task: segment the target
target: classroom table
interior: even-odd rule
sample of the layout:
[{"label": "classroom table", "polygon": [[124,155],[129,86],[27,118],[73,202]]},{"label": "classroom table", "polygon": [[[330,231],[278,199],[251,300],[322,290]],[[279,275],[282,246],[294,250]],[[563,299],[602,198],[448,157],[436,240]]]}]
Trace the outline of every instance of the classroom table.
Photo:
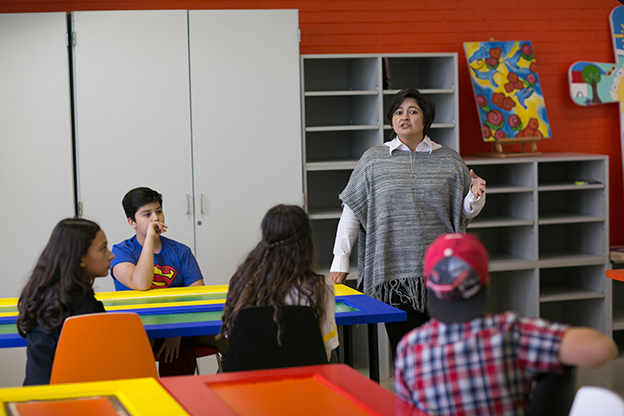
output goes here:
[{"label": "classroom table", "polygon": [[[180,288],[160,289],[141,291],[97,292],[95,297],[103,302],[107,312],[121,311],[126,312],[135,312],[140,315],[149,338],[161,338],[181,336],[213,335],[219,333],[221,325],[221,317],[227,293],[227,285],[215,285]],[[344,285],[335,285],[336,313],[336,324],[344,328],[343,337],[345,356],[343,361],[352,365],[352,325],[367,324],[368,338],[370,378],[379,382],[379,361],[377,323],[402,321],[406,319],[406,313],[361,293]],[[15,324],[17,313],[17,298],[0,299],[0,348],[21,347],[26,345],[26,341],[18,335]]]},{"label": "classroom table", "polygon": [[121,414],[127,414],[133,416],[152,416],[156,415],[181,416],[188,414],[183,408],[164,388],[155,378],[138,378],[133,379],[80,383],[76,383],[8,388],[0,389],[0,416],[11,415],[60,415],[69,416],[78,415],[101,416],[117,416]]},{"label": "classroom table", "polygon": [[257,416],[308,415],[321,416],[325,415],[356,416],[374,415],[383,416],[427,416],[421,410],[401,400],[393,393],[365,377],[355,370],[345,364],[328,364],[326,365],[308,366],[266,370],[247,371],[198,376],[181,376],[160,378],[159,382],[184,408],[192,416],[216,415],[225,416]]}]

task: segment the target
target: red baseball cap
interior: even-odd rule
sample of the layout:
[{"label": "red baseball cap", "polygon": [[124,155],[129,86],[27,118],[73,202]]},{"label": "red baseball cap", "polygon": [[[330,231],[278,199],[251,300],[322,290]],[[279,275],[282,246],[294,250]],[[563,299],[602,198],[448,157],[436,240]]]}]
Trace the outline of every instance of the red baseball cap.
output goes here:
[{"label": "red baseball cap", "polygon": [[425,284],[428,289],[428,296],[427,309],[430,316],[437,320],[447,323],[466,321],[472,320],[482,313],[486,303],[486,289],[488,282],[488,270],[489,258],[487,250],[477,237],[471,234],[457,233],[450,233],[437,238],[428,248],[425,254],[424,263]]}]

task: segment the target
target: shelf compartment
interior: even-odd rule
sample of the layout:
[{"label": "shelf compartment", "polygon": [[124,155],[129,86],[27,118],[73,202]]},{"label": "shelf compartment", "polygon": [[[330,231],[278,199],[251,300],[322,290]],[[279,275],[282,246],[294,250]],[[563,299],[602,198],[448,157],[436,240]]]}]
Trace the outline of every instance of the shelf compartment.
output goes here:
[{"label": "shelf compartment", "polygon": [[346,90],[348,91],[319,91],[305,92],[303,96],[310,97],[314,96],[317,97],[342,96],[353,96],[372,95],[376,96],[380,93],[376,90],[370,90],[352,91]]},{"label": "shelf compartment", "polygon": [[574,223],[547,225],[539,225],[539,255],[540,267],[551,267],[590,264],[607,264],[607,259],[605,222],[591,222],[589,223]]},{"label": "shelf compartment", "polygon": [[605,263],[594,266],[543,268],[540,269],[540,302],[548,302],[569,301],[585,299],[600,299],[605,298],[606,289],[606,281],[605,277],[606,265]]},{"label": "shelf compartment", "polygon": [[573,287],[565,285],[559,286],[545,286],[540,289],[540,302],[548,302],[565,301],[587,299],[600,299],[605,297],[604,292],[597,292],[589,291],[583,288]]},{"label": "shelf compartment", "polygon": [[[329,274],[329,269],[333,260],[333,250],[338,222],[338,219],[324,219],[320,220],[312,220],[312,226],[318,259],[318,265],[317,270],[321,271],[325,274]],[[350,258],[350,268],[351,272],[348,278],[355,278],[357,271],[357,254],[358,244],[356,240]]]},{"label": "shelf compartment", "polygon": [[521,193],[496,193],[487,196],[487,201],[479,215],[473,219],[469,225],[469,229],[491,227],[533,226],[534,222],[534,211],[533,194],[529,192]]},{"label": "shelf compartment", "polygon": [[[607,179],[604,158],[597,160],[581,160],[542,162],[538,164],[539,186],[539,190],[558,190],[579,189],[579,187],[596,188],[603,188]],[[583,185],[576,185],[575,182],[580,180],[591,181],[595,181],[595,184]]]},{"label": "shelf compartment", "polygon": [[304,74],[304,88],[305,92],[321,91],[325,92],[330,91],[362,91],[379,90],[380,72],[380,64],[379,59],[375,57],[363,58],[315,58],[303,56],[302,66]]},{"label": "shelf compartment", "polygon": [[342,202],[339,198],[339,194],[343,191],[347,184],[351,174],[351,170],[338,170],[334,171],[307,171],[307,207],[309,211],[341,211]]},{"label": "shelf compartment", "polygon": [[506,311],[514,311],[526,317],[537,317],[539,313],[538,296],[538,288],[537,269],[532,269],[495,272],[490,272],[490,283],[486,311],[490,313],[498,313]]},{"label": "shelf compartment", "polygon": [[624,330],[624,308],[614,308],[612,313],[613,315],[612,322],[613,320],[612,326],[612,330],[615,331],[619,331]]},{"label": "shelf compartment", "polygon": [[349,126],[362,126],[359,128],[375,128],[379,129],[382,124],[379,119],[379,102],[376,96],[333,96],[325,97],[312,96],[310,97],[305,97],[305,123],[306,131],[312,127],[323,127],[326,129],[345,129]]},{"label": "shelf compartment", "polygon": [[442,55],[436,56],[429,54],[429,55],[406,57],[395,57],[387,56],[389,69],[390,83],[393,90],[399,90],[407,88],[416,88],[420,90],[455,90],[457,62],[456,61],[456,55]]},{"label": "shelf compartment", "polygon": [[379,131],[372,130],[360,130],[356,131],[306,132],[306,159],[307,163],[321,162],[357,162],[366,150],[376,145],[380,144],[380,138]]},{"label": "shelf compartment", "polygon": [[308,172],[313,171],[325,171],[348,170],[353,170],[357,164],[357,161],[341,160],[343,161],[321,162],[314,162],[306,164],[306,169]]},{"label": "shelf compartment", "polygon": [[605,216],[607,200],[604,194],[604,188],[598,189],[586,189],[580,190],[577,188],[573,190],[551,192],[547,191],[540,191],[538,195],[538,208],[540,224],[546,224],[605,221]]},{"label": "shelf compartment", "polygon": [[604,222],[606,217],[598,216],[585,215],[570,213],[555,213],[551,214],[540,214],[539,224],[542,225],[567,224],[577,223],[598,222]]},{"label": "shelf compartment", "polygon": [[527,226],[532,226],[535,222],[532,220],[522,219],[509,216],[489,216],[486,218],[480,218],[481,214],[480,214],[468,225],[468,229],[471,230],[478,228],[508,227]]},{"label": "shelf compartment", "polygon": [[520,226],[518,227],[479,228],[469,229],[470,233],[478,237],[484,244],[488,250],[490,257],[490,271],[497,271],[536,268],[536,249],[532,226]]},{"label": "shelf compartment", "polygon": [[337,219],[341,218],[342,210],[333,208],[331,209],[309,209],[308,214],[311,220],[320,220]]},{"label": "shelf compartment", "polygon": [[597,298],[595,299],[586,299],[555,302],[546,302],[540,303],[540,317],[549,321],[569,324],[575,326],[585,326],[594,328],[606,334],[607,322],[606,303],[603,298]]},{"label": "shelf compartment", "polygon": [[[493,193],[533,192],[536,186],[535,171],[535,165],[532,163],[514,163],[488,164],[489,160],[476,160],[472,157],[467,157],[465,160],[469,168],[474,170],[477,175],[487,181],[487,192],[488,196]],[[490,202],[488,198],[486,205]]]}]

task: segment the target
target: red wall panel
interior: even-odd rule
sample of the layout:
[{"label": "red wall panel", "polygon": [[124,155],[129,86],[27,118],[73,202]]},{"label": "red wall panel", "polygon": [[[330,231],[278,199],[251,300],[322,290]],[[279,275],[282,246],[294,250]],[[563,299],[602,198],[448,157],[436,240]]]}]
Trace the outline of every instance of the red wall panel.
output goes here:
[{"label": "red wall panel", "polygon": [[530,40],[533,45],[552,131],[554,137],[537,143],[540,151],[575,151],[610,155],[610,232],[612,244],[624,244],[624,199],[619,131],[618,105],[612,104],[588,108],[578,107],[569,99],[567,69],[574,61],[587,60],[612,63],[614,59],[608,19],[610,11],[620,3],[612,0],[513,0],[482,0],[476,3],[459,0],[270,0],[264,1],[242,0],[232,1],[216,0],[106,1],[68,0],[62,1],[11,0],[0,2],[0,13],[61,11],[145,9],[298,9],[302,39],[300,47],[301,54],[334,53],[382,53],[457,52],[459,56],[460,130],[461,154],[490,151],[490,144],[483,143],[463,48],[464,41],[511,40]]}]

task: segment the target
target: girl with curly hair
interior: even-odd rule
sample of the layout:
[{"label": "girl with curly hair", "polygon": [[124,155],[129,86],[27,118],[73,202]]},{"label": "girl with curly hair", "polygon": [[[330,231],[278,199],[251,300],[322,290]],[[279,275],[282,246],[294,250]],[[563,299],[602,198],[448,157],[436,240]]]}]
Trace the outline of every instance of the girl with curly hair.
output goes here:
[{"label": "girl with curly hair", "polygon": [[319,323],[328,358],[339,343],[335,321],[335,304],[333,283],[328,278],[314,272],[313,268],[316,255],[310,221],[304,210],[300,207],[292,205],[278,205],[268,210],[261,223],[262,239],[250,253],[231,278],[224,310],[221,336],[229,336],[239,311],[244,308],[258,306],[273,306],[275,310],[274,317],[279,332],[280,324],[277,319],[281,307],[287,305],[311,306]]},{"label": "girl with curly hair", "polygon": [[25,385],[49,384],[53,361],[61,330],[65,319],[70,316],[91,313],[105,312],[103,304],[95,299],[92,285],[95,278],[107,276],[113,255],[109,250],[105,234],[96,223],[85,219],[70,218],[60,221],[53,230],[51,236],[19,298],[17,326],[20,335],[27,339],[27,356]]}]

